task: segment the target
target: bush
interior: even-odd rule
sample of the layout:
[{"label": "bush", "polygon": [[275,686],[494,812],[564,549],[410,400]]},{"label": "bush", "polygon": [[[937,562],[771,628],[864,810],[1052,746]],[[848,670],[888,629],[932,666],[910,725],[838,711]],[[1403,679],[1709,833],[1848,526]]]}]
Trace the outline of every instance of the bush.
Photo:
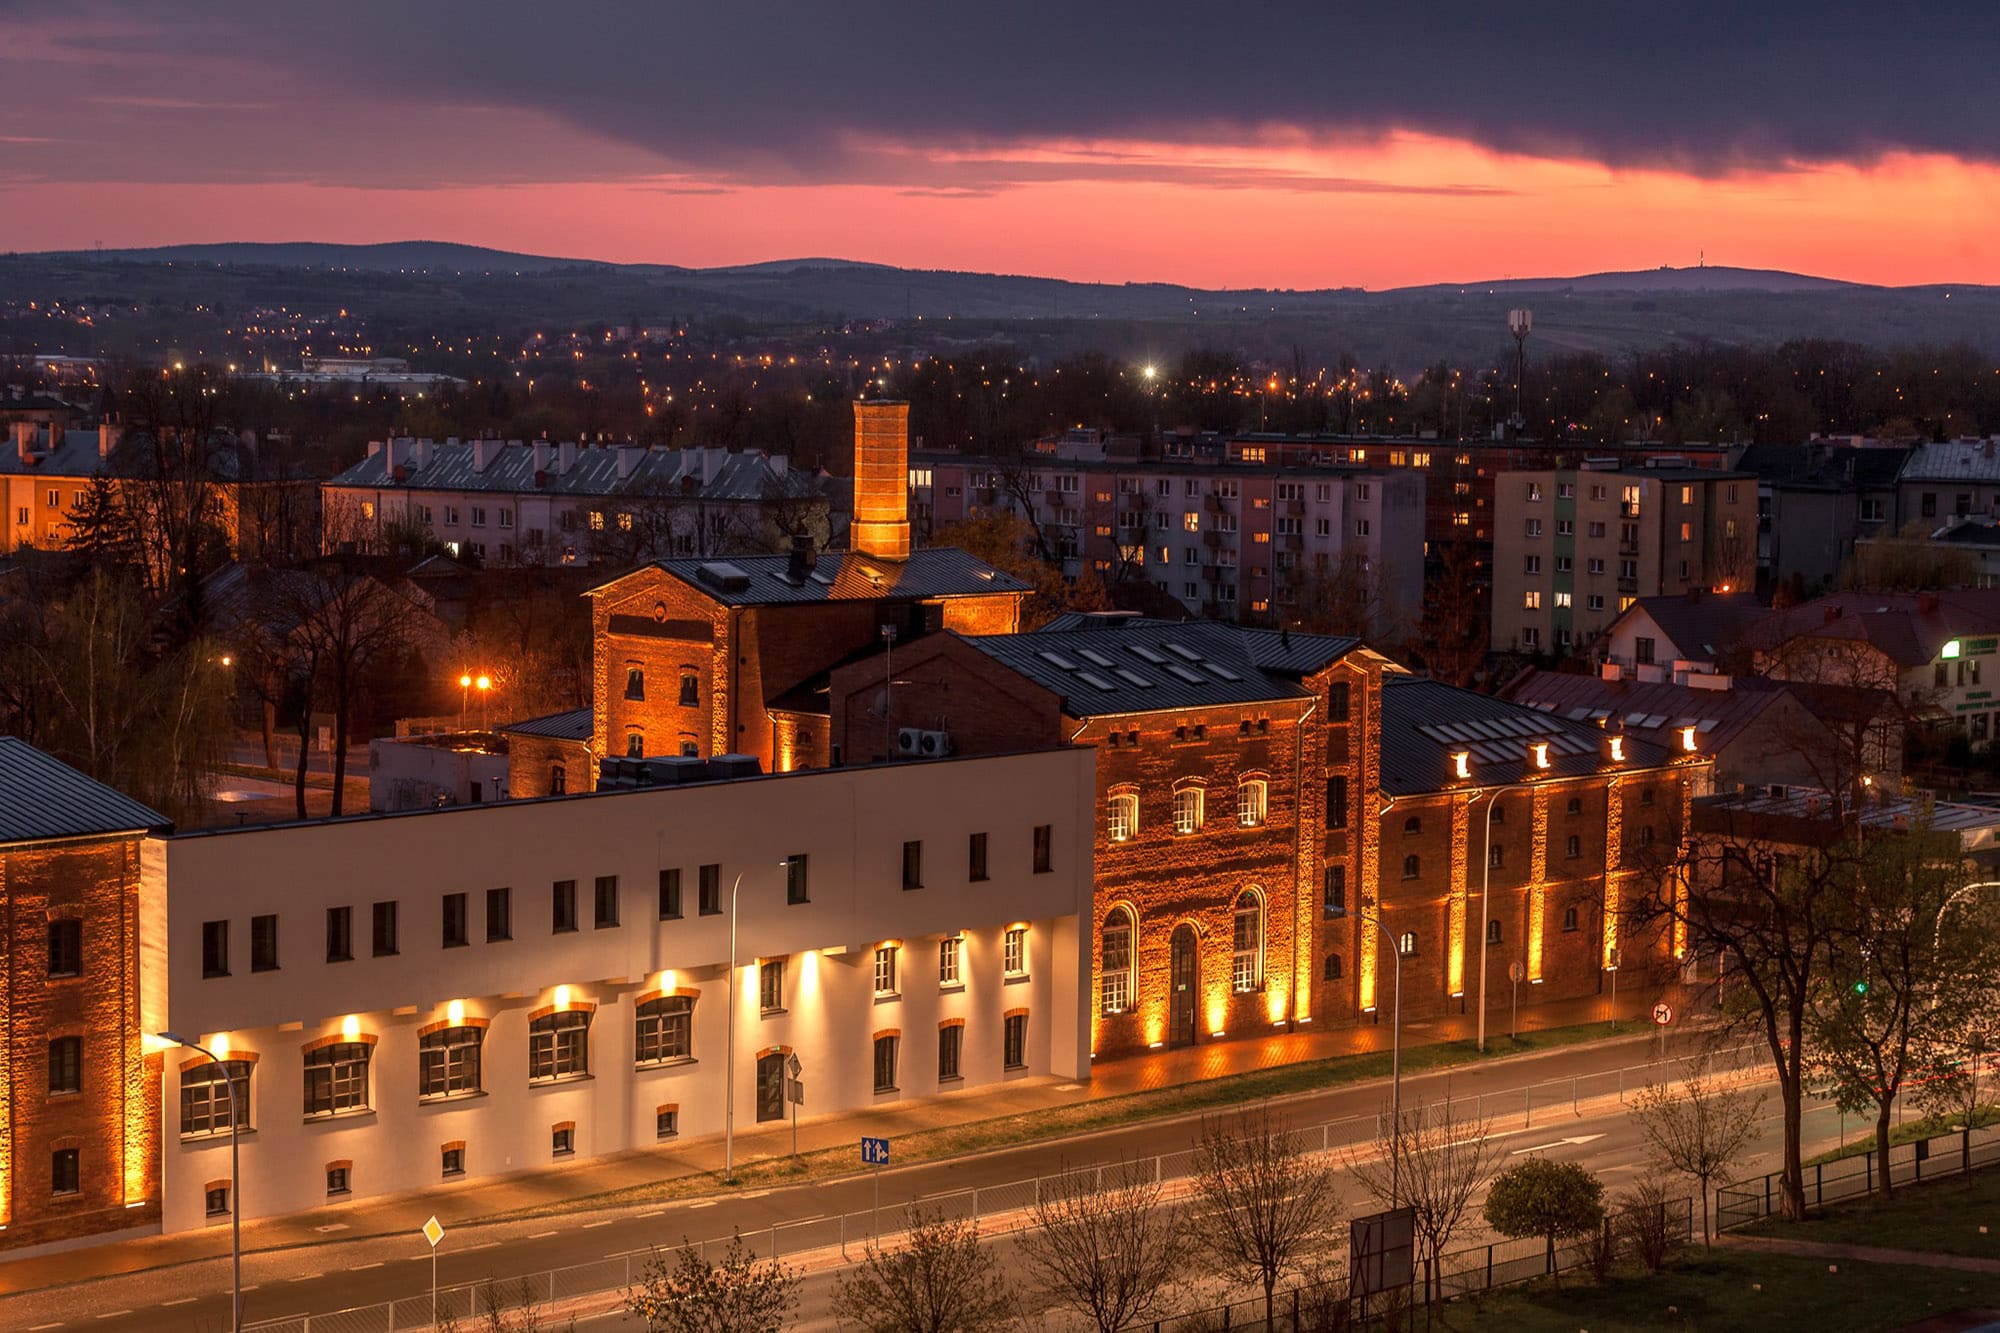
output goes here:
[{"label": "bush", "polygon": [[1632,1256],[1651,1271],[1662,1271],[1682,1242],[1680,1231],[1670,1220],[1670,1215],[1680,1201],[1672,1197],[1666,1184],[1657,1178],[1647,1178],[1617,1196],[1614,1201],[1618,1208],[1617,1228]]}]

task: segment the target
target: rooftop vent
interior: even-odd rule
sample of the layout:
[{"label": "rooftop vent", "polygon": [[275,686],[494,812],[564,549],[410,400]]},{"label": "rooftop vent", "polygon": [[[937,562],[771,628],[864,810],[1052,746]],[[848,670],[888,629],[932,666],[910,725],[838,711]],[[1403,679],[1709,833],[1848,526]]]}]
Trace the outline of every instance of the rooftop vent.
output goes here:
[{"label": "rooftop vent", "polygon": [[747,591],[750,585],[749,575],[741,567],[726,561],[716,561],[702,563],[697,569],[697,578],[702,582],[718,590],[726,592],[738,592]]}]

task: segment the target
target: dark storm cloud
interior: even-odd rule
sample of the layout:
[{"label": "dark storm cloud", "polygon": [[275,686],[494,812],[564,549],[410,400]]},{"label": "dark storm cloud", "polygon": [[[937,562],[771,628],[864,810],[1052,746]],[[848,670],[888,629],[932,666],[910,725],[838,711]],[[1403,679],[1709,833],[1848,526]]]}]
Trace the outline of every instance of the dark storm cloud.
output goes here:
[{"label": "dark storm cloud", "polygon": [[[1265,135],[1318,140],[1412,130],[1465,139],[1496,149],[1701,172],[1866,159],[1898,148],[1989,160],[2000,157],[2000,102],[1989,86],[2000,61],[2000,3],[1532,4],[1329,5],[1019,4],[592,4],[521,0],[350,0],[323,5],[68,2],[0,5],[0,49],[15,31],[33,35],[54,64],[119,71],[130,87],[52,81],[56,96],[119,98],[157,117],[239,104],[279,103],[247,114],[290,132],[303,159],[343,131],[343,109],[379,133],[382,107],[397,107],[412,142],[427,134],[420,108],[529,112],[584,131],[609,146],[607,164],[635,156],[732,182],[868,180],[914,189],[975,191],[1025,178],[1179,178],[1159,162],[1071,157],[1057,164],[1008,156],[1009,146],[1069,139],[1226,144]],[[0,135],[65,137],[19,101],[0,117]],[[88,132],[101,102],[69,127]],[[1364,180],[1300,188],[1376,188]]]}]

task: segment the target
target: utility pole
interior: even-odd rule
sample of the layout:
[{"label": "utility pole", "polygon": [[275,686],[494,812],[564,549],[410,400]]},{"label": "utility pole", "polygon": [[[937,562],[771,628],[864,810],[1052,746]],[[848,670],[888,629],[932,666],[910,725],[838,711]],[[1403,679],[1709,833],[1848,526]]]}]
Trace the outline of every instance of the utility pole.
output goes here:
[{"label": "utility pole", "polygon": [[895,736],[892,703],[893,677],[892,658],[893,645],[898,636],[897,627],[891,623],[880,626],[880,634],[885,646],[885,670],[883,704],[884,728],[884,762],[893,759],[895,754]]}]

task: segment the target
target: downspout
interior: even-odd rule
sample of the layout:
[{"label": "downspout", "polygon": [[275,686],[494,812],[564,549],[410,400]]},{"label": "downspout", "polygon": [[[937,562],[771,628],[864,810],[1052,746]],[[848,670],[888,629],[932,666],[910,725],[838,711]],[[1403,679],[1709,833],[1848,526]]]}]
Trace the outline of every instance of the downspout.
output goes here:
[{"label": "downspout", "polygon": [[1304,866],[1307,834],[1304,820],[1298,816],[1303,808],[1303,755],[1308,723],[1316,711],[1319,699],[1316,693],[1307,709],[1298,722],[1298,735],[1295,750],[1294,808],[1295,836],[1295,910],[1293,934],[1293,981],[1288,997],[1287,1030],[1296,1030],[1299,1017],[1299,996],[1304,976],[1302,970],[1302,939],[1309,931],[1311,893],[1309,884],[1299,885],[1297,867]]}]

